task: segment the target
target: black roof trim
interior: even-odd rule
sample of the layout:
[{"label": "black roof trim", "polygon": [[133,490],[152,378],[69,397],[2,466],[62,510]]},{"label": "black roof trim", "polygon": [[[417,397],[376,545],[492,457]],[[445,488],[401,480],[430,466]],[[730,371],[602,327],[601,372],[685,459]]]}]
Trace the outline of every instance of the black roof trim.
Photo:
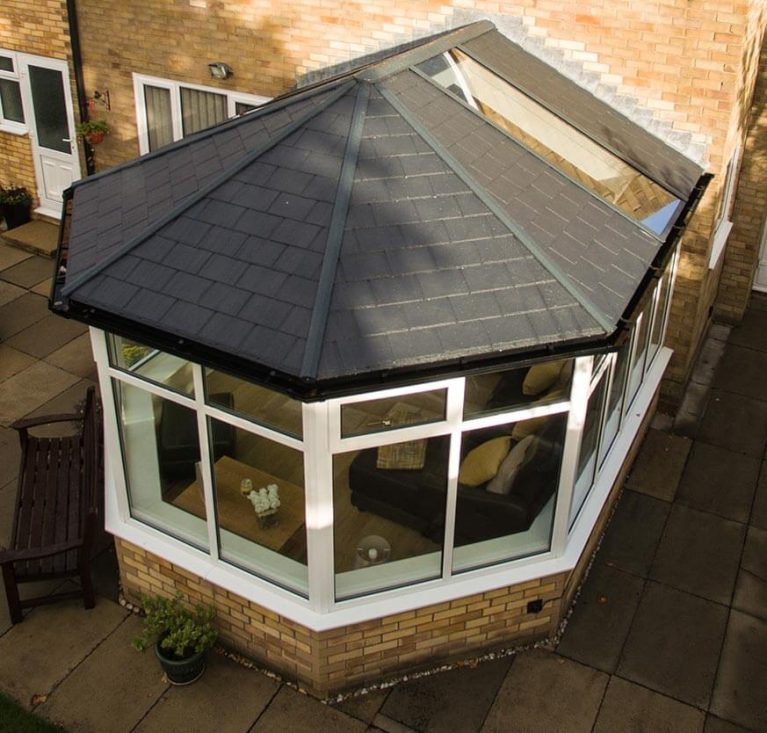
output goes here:
[{"label": "black roof trim", "polygon": [[330,309],[332,294],[350,201],[370,89],[368,83],[358,82],[355,104],[350,123],[350,128],[339,180],[335,202],[329,228],[325,251],[304,353],[300,374],[304,378],[316,378],[323,346],[324,337]]},{"label": "black roof trim", "polygon": [[62,288],[62,295],[66,296],[152,236],[210,193],[228,181],[231,177],[245,168],[266,152],[275,146],[314,117],[326,109],[352,88],[355,82],[350,81],[335,89],[322,104],[314,107],[281,130],[275,137],[246,154],[234,165],[228,168],[193,195],[187,198],[135,237],[98,262],[76,276]]},{"label": "black roof trim", "polygon": [[530,253],[588,313],[607,334],[615,327],[612,321],[574,285],[566,273],[553,262],[521,227],[515,223],[491,195],[480,186],[468,172],[421,124],[399,101],[396,96],[382,86],[377,87],[387,100],[430,146],[434,151],[464,182]]}]

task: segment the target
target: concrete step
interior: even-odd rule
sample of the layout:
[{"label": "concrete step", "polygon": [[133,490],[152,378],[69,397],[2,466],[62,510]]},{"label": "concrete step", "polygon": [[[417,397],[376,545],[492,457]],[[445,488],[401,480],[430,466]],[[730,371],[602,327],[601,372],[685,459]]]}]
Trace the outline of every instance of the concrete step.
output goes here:
[{"label": "concrete step", "polygon": [[34,220],[28,223],[10,230],[0,232],[0,239],[8,245],[43,256],[51,257],[55,254],[58,238],[58,225],[48,221]]}]

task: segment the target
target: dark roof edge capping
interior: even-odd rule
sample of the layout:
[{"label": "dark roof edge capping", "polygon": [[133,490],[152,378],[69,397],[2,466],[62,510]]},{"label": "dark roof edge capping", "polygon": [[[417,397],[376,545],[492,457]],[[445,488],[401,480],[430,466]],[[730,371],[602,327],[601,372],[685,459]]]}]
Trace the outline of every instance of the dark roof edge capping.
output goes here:
[{"label": "dark roof edge capping", "polygon": [[300,377],[314,379],[317,375],[328,318],[336,272],[344,234],[344,230],[351,197],[354,175],[356,167],[369,95],[369,84],[358,81],[356,99],[351,121],[334,207],[329,227],[327,241],[301,368]]},{"label": "dark roof edge capping", "polygon": [[[290,104],[312,96],[318,92],[318,88],[307,88],[291,91],[267,102],[246,114],[236,116],[195,133],[183,137],[154,151],[144,154],[108,169],[75,181],[69,188],[76,189],[114,174],[141,164],[148,160],[158,158],[194,143],[259,117],[271,114]],[[322,84],[330,91],[335,85],[341,85],[349,75],[345,75],[336,79],[328,80]]]},{"label": "dark roof edge capping", "polygon": [[246,154],[234,165],[226,169],[217,177],[152,224],[138,235],[115,250],[109,255],[76,276],[71,282],[67,282],[60,293],[65,297],[143,242],[213,191],[302,126],[308,121],[326,109],[352,88],[354,82],[350,81],[335,89],[322,104],[314,107],[281,130],[275,137]]},{"label": "dark roof edge capping", "polygon": [[183,359],[216,369],[225,369],[233,375],[308,402],[367,392],[373,389],[400,384],[409,384],[460,375],[475,374],[517,366],[522,366],[563,355],[571,356],[595,354],[607,351],[614,347],[613,340],[626,330],[621,326],[609,334],[539,346],[533,349],[527,347],[473,357],[457,357],[427,364],[414,364],[362,373],[352,376],[335,377],[318,380],[308,380],[192,340],[176,337],[162,330],[72,300],[70,310],[60,314],[104,331],[132,339]]},{"label": "dark roof edge capping", "polygon": [[377,88],[384,97],[428,144],[434,151],[464,182],[520,242],[530,253],[585,310],[602,329],[606,333],[611,333],[615,326],[611,319],[605,314],[575,286],[567,275],[541,249],[527,233],[511,219],[507,213],[498,205],[493,196],[483,189],[457,160],[448,152],[443,147],[399,101],[396,96],[380,84]]},{"label": "dark roof edge capping", "polygon": [[[566,110],[554,108],[531,89],[522,86],[488,59],[482,57],[481,53],[462,43],[458,45],[460,50],[501,78],[553,114],[563,120],[566,124],[575,129],[628,164],[684,201],[690,196],[690,192],[683,192],[668,181],[662,182],[638,160],[632,159],[612,145],[608,139],[599,138],[573,120]],[[494,27],[486,33],[494,32],[501,36],[505,41],[518,47],[526,54],[542,65],[546,65],[548,69],[579,89],[582,93],[591,97],[598,106],[609,109],[610,113],[621,118],[634,127],[658,141],[689,167],[694,167],[699,178],[704,172],[703,168],[667,142],[650,131],[612,105],[599,98],[586,88],[508,38]]]}]

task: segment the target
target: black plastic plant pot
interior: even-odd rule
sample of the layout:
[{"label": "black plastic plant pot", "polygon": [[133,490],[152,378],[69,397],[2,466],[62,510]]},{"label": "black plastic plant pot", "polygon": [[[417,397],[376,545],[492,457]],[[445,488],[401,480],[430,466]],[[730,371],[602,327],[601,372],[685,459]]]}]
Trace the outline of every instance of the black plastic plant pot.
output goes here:
[{"label": "black plastic plant pot", "polygon": [[198,679],[204,672],[206,665],[207,650],[197,653],[190,657],[179,660],[170,655],[160,647],[159,641],[155,646],[156,655],[170,683],[179,686],[190,684]]},{"label": "black plastic plant pot", "polygon": [[6,203],[2,205],[2,214],[5,218],[8,230],[15,228],[24,224],[31,220],[31,206],[29,203],[17,204],[10,204]]}]

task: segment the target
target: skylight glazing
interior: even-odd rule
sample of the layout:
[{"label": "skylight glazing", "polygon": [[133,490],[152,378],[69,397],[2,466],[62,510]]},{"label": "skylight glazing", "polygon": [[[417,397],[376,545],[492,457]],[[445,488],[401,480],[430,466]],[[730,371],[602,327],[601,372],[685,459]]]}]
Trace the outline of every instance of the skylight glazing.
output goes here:
[{"label": "skylight glazing", "polygon": [[418,65],[418,69],[558,169],[656,234],[661,235],[672,221],[680,206],[680,200],[660,186],[479,63],[455,47]]}]

